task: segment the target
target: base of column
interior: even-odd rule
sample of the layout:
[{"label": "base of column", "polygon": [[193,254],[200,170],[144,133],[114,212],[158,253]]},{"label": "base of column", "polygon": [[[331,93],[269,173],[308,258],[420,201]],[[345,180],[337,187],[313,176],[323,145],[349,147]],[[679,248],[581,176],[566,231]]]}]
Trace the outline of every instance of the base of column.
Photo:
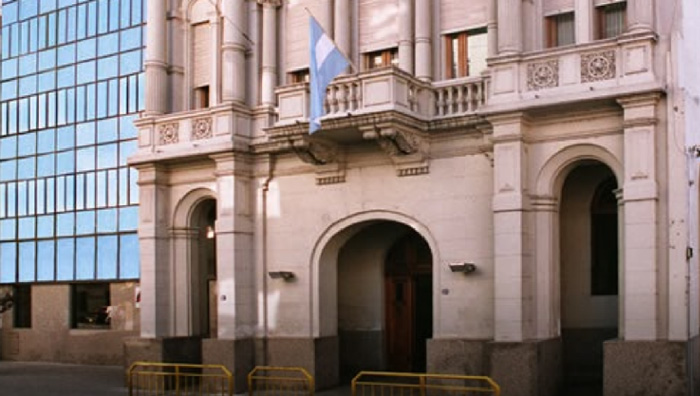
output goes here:
[{"label": "base of column", "polygon": [[329,388],[339,383],[339,344],[337,336],[310,339],[306,338],[272,338],[267,340],[267,358],[266,365],[273,366],[285,366],[302,367],[315,377],[316,390]]},{"label": "base of column", "polygon": [[470,375],[488,375],[489,365],[489,341],[481,340],[451,339],[431,339],[427,341],[427,372],[432,373]]},{"label": "base of column", "polygon": [[688,375],[688,357],[692,360],[693,366],[692,379],[696,393],[700,390],[700,338],[696,337],[687,342],[661,341],[634,341],[612,340],[605,342],[603,346],[604,356],[604,396],[649,395],[683,396],[689,394],[691,376]]},{"label": "base of column", "polygon": [[546,340],[528,341],[517,343],[493,342],[489,344],[489,352],[490,358],[489,375],[500,385],[502,394],[512,396],[555,396],[561,387],[563,374],[562,367],[562,351],[561,337]]},{"label": "base of column", "polygon": [[222,339],[202,339],[202,363],[207,364],[224,365],[234,376],[234,389],[235,393],[241,393],[247,391],[247,375],[253,368],[255,364],[255,345],[253,339],[234,340]]}]

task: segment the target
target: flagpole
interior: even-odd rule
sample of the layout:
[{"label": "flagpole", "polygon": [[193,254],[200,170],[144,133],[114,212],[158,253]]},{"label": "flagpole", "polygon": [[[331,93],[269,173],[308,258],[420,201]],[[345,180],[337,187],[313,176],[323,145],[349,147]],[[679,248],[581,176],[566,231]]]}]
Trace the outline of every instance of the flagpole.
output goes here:
[{"label": "flagpole", "polygon": [[331,41],[336,48],[346,59],[348,63],[355,73],[359,73],[359,70],[352,61],[352,59],[347,55],[343,49],[339,47],[333,38],[327,33],[322,25],[318,21],[308,8],[304,7],[305,11],[316,21],[323,32]]}]

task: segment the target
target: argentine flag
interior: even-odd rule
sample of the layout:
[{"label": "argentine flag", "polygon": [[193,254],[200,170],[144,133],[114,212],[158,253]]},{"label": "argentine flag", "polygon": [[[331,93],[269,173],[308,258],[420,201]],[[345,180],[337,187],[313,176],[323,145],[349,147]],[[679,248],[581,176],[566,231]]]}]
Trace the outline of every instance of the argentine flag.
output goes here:
[{"label": "argentine flag", "polygon": [[326,96],[326,89],[329,83],[349,65],[349,62],[323,30],[313,16],[310,16],[310,94],[309,134],[313,133],[320,128],[320,119],[324,114],[324,100]]}]

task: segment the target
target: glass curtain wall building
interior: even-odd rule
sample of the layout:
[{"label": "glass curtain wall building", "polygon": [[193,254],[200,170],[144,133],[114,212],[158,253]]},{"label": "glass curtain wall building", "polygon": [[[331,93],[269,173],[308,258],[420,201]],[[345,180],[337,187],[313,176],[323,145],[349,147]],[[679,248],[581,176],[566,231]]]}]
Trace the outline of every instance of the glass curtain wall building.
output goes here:
[{"label": "glass curtain wall building", "polygon": [[136,149],[137,132],[132,122],[143,108],[144,88],[143,59],[145,19],[145,0],[2,0],[2,38],[0,122],[0,284],[11,285],[69,282],[109,282],[139,279],[138,239],[136,233],[138,221],[137,172],[127,167],[126,160]]}]

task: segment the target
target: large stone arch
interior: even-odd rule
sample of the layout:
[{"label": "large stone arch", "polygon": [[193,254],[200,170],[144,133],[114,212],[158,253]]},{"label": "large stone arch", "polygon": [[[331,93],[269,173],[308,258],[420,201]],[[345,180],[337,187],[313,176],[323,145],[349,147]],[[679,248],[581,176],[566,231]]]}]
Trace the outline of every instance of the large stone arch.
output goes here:
[{"label": "large stone arch", "polygon": [[187,192],[178,200],[174,208],[172,222],[171,222],[173,229],[181,229],[188,228],[192,212],[200,202],[206,199],[211,199],[218,200],[217,194],[209,188],[197,188]]},{"label": "large stone arch", "polygon": [[[337,221],[330,225],[320,234],[312,250],[310,266],[312,283],[311,302],[311,331],[314,338],[337,335],[337,285],[330,282],[324,282],[324,277],[335,273],[324,274],[324,269],[333,271],[337,268],[323,268],[337,266],[337,256],[340,248],[353,236],[367,226],[385,221],[398,223],[410,227],[426,241],[432,253],[433,271],[439,267],[440,257],[437,241],[426,226],[413,217],[397,212],[382,210],[375,210],[353,214]],[[433,312],[437,312],[434,299],[433,303],[434,307]]]}]

